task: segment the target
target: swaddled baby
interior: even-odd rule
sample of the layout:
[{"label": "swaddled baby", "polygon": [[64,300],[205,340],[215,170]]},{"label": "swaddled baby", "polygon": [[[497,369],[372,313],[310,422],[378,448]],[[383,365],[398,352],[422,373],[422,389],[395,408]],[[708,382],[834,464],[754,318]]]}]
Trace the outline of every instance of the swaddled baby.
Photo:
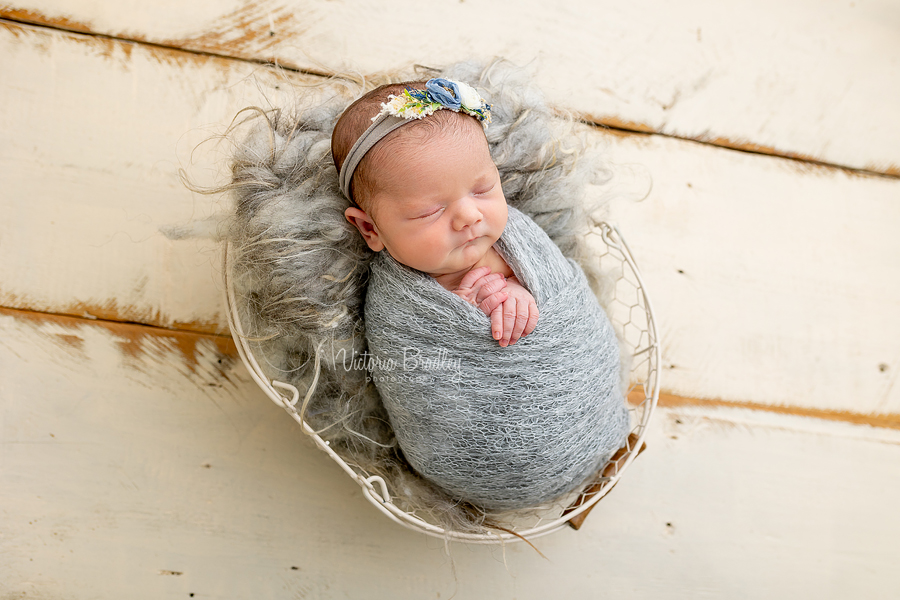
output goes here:
[{"label": "swaddled baby", "polygon": [[489,511],[517,509],[546,503],[584,484],[625,440],[629,418],[619,388],[619,356],[615,334],[582,273],[527,216],[509,207],[482,128],[490,121],[490,108],[473,88],[461,82],[434,80],[379,87],[349,106],[334,128],[332,151],[342,190],[353,205],[344,212],[377,256],[371,263],[365,307],[365,322],[372,377],[386,407],[403,455],[414,469],[455,497]]}]

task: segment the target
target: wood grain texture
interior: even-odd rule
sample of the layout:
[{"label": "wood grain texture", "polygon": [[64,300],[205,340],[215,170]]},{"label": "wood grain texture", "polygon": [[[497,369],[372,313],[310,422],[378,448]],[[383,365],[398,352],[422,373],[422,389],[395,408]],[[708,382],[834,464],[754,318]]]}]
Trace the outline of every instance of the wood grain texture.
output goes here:
[{"label": "wood grain texture", "polygon": [[[372,508],[337,466],[305,440],[294,422],[259,392],[231,351],[212,337],[195,334],[193,361],[163,332],[131,324],[102,325],[81,319],[7,313],[0,314],[0,508],[4,520],[0,543],[0,594],[4,597],[127,598],[198,597],[419,599],[440,597],[518,599],[589,597],[598,592],[617,598],[844,598],[860,593],[873,600],[892,598],[898,585],[900,519],[894,505],[900,432],[748,410],[688,406],[660,409],[650,433],[647,450],[578,532],[566,530],[535,542],[548,561],[522,543],[501,548],[452,546],[449,559],[441,543],[398,527]],[[139,343],[140,360],[133,360],[121,347]]]},{"label": "wood grain texture", "polygon": [[882,415],[900,414],[900,351],[895,337],[900,328],[900,238],[894,233],[900,220],[900,186],[897,181],[874,177],[861,177],[834,169],[802,169],[795,163],[764,156],[733,152],[654,136],[617,137],[609,150],[623,177],[633,170],[649,173],[653,187],[645,201],[620,200],[611,205],[611,221],[617,223],[641,266],[661,327],[665,390],[681,396]]},{"label": "wood grain texture", "polygon": [[320,78],[278,72],[251,61],[281,61],[316,72],[353,68],[368,71],[501,53],[531,66],[553,102],[597,122],[898,175],[898,7],[886,1],[842,3],[799,0],[728,3],[581,2],[576,5],[440,0],[421,13],[387,2],[305,0],[154,3],[32,0],[0,7],[0,16],[47,26],[0,22],[0,497],[0,598],[519,598],[894,598],[900,588],[896,466],[900,457],[900,354],[895,337],[900,328],[900,181],[668,138],[586,130],[590,140],[606,146],[616,174],[612,187],[591,190],[616,196],[608,210],[640,263],[661,325],[665,392],[642,454],[579,532],[566,530],[535,542],[548,561],[523,544],[497,548],[452,546],[449,558],[440,542],[400,528],[371,507],[350,480],[252,383],[224,329],[217,240],[224,199],[188,192],[177,174],[182,165],[199,186],[223,181],[229,145],[216,139],[239,109],[249,105],[287,106]]},{"label": "wood grain texture", "polygon": [[[595,142],[606,145],[615,170],[611,215],[633,248],[657,309],[666,364],[666,390],[679,396],[877,415],[900,414],[900,388],[895,385],[900,359],[892,333],[900,330],[900,243],[893,229],[900,220],[900,182],[654,136],[610,135],[594,129],[586,132]],[[290,103],[298,91],[290,86],[311,78],[278,75],[246,63],[9,24],[0,29],[0,58],[5,76],[0,83],[0,174],[5,182],[0,199],[0,306],[134,322],[209,333],[224,332],[216,219],[228,205],[219,197],[190,193],[181,183],[177,170],[182,163],[201,185],[223,180],[229,145],[214,140],[191,152],[202,141],[222,132],[239,108],[268,101]],[[650,182],[653,188],[644,202],[633,201]]]},{"label": "wood grain texture", "polygon": [[221,289],[212,279],[220,269],[216,238],[222,199],[190,192],[179,178],[179,168],[186,167],[192,180],[204,187],[225,181],[228,144],[217,139],[240,108],[263,102],[256,84],[269,88],[269,99],[277,98],[278,74],[238,61],[218,59],[89,36],[67,34],[0,23],[0,64],[5,75],[0,83],[0,173],[4,182],[0,202],[4,216],[0,226],[0,305],[210,332],[224,332]]},{"label": "wood grain texture", "polygon": [[402,1],[248,0],[183,3],[167,0],[147,4],[133,0],[97,3],[84,0],[20,0],[0,8],[3,17],[198,51],[272,62],[317,72],[358,71],[365,73],[405,67],[413,63],[442,64],[468,58],[501,55],[532,67],[553,103],[576,111],[596,122],[706,141],[724,146],[778,154],[900,175],[900,113],[894,99],[900,95],[900,6],[889,0],[840,1],[774,0],[721,3],[698,0],[674,4],[657,1],[552,3],[539,1],[441,0],[413,10]]},{"label": "wood grain texture", "polygon": [[[900,429],[900,414],[894,413],[864,413],[785,405],[772,405],[755,402],[715,399],[708,399],[690,398],[661,391],[658,401],[659,405],[672,408],[687,406],[714,408],[728,407],[762,411],[785,415],[799,416],[817,419],[842,422],[881,428]],[[637,386],[629,392],[629,399],[636,405],[646,398],[642,387]]]}]

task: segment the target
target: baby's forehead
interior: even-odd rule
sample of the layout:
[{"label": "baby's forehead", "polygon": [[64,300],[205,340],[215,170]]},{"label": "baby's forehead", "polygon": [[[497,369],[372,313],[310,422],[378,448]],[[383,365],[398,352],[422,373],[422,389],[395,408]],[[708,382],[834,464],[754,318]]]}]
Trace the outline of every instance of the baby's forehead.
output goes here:
[{"label": "baby's forehead", "polygon": [[454,176],[480,178],[488,177],[490,171],[496,172],[483,126],[474,118],[447,110],[442,110],[419,121],[409,123],[395,130],[375,145],[367,154],[360,166],[371,192],[365,200],[367,211],[379,212],[373,197],[384,193],[405,192],[417,189],[440,190],[445,178]]},{"label": "baby's forehead", "polygon": [[377,180],[385,177],[396,178],[398,173],[425,168],[438,170],[456,168],[475,170],[488,164],[493,165],[488,145],[481,126],[476,123],[476,128],[467,128],[448,127],[428,130],[424,127],[405,132],[391,139],[385,139],[386,144],[373,155],[374,174]]},{"label": "baby's forehead", "polygon": [[374,158],[390,157],[400,153],[413,153],[426,146],[430,149],[445,147],[468,147],[474,150],[481,148],[490,150],[482,127],[474,118],[449,111],[442,111],[454,116],[437,120],[433,116],[399,128],[380,141],[376,147],[379,151]]}]

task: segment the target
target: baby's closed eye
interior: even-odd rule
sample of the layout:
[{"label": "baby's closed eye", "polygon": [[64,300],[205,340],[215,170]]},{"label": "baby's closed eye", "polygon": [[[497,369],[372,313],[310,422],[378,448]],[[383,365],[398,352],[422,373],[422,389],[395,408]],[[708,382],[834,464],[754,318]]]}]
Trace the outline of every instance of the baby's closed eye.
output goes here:
[{"label": "baby's closed eye", "polygon": [[484,195],[492,191],[496,187],[496,183],[487,186],[483,186],[478,188],[473,192],[473,195],[478,196]]},{"label": "baby's closed eye", "polygon": [[438,206],[428,209],[425,213],[418,216],[414,217],[414,219],[424,219],[429,217],[434,216],[440,213],[444,210],[444,206]]}]

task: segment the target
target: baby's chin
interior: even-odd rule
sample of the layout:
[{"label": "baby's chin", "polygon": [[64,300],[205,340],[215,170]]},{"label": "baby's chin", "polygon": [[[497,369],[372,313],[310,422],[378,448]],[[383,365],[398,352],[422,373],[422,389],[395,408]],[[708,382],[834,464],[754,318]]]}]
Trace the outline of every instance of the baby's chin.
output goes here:
[{"label": "baby's chin", "polygon": [[441,265],[433,268],[423,268],[408,264],[406,264],[436,278],[466,272],[476,266],[486,256],[493,244],[490,238],[486,236],[482,236],[459,246],[450,251]]},{"label": "baby's chin", "polygon": [[449,260],[439,267],[433,270],[427,270],[419,269],[433,277],[438,278],[456,275],[463,275],[477,265],[480,260],[484,255],[484,253],[476,253],[469,257],[464,255],[455,258],[457,260]]},{"label": "baby's chin", "polygon": [[460,262],[467,263],[469,268],[475,265],[485,257],[494,243],[488,236],[482,236],[464,244],[457,248],[455,254],[457,254]]}]

